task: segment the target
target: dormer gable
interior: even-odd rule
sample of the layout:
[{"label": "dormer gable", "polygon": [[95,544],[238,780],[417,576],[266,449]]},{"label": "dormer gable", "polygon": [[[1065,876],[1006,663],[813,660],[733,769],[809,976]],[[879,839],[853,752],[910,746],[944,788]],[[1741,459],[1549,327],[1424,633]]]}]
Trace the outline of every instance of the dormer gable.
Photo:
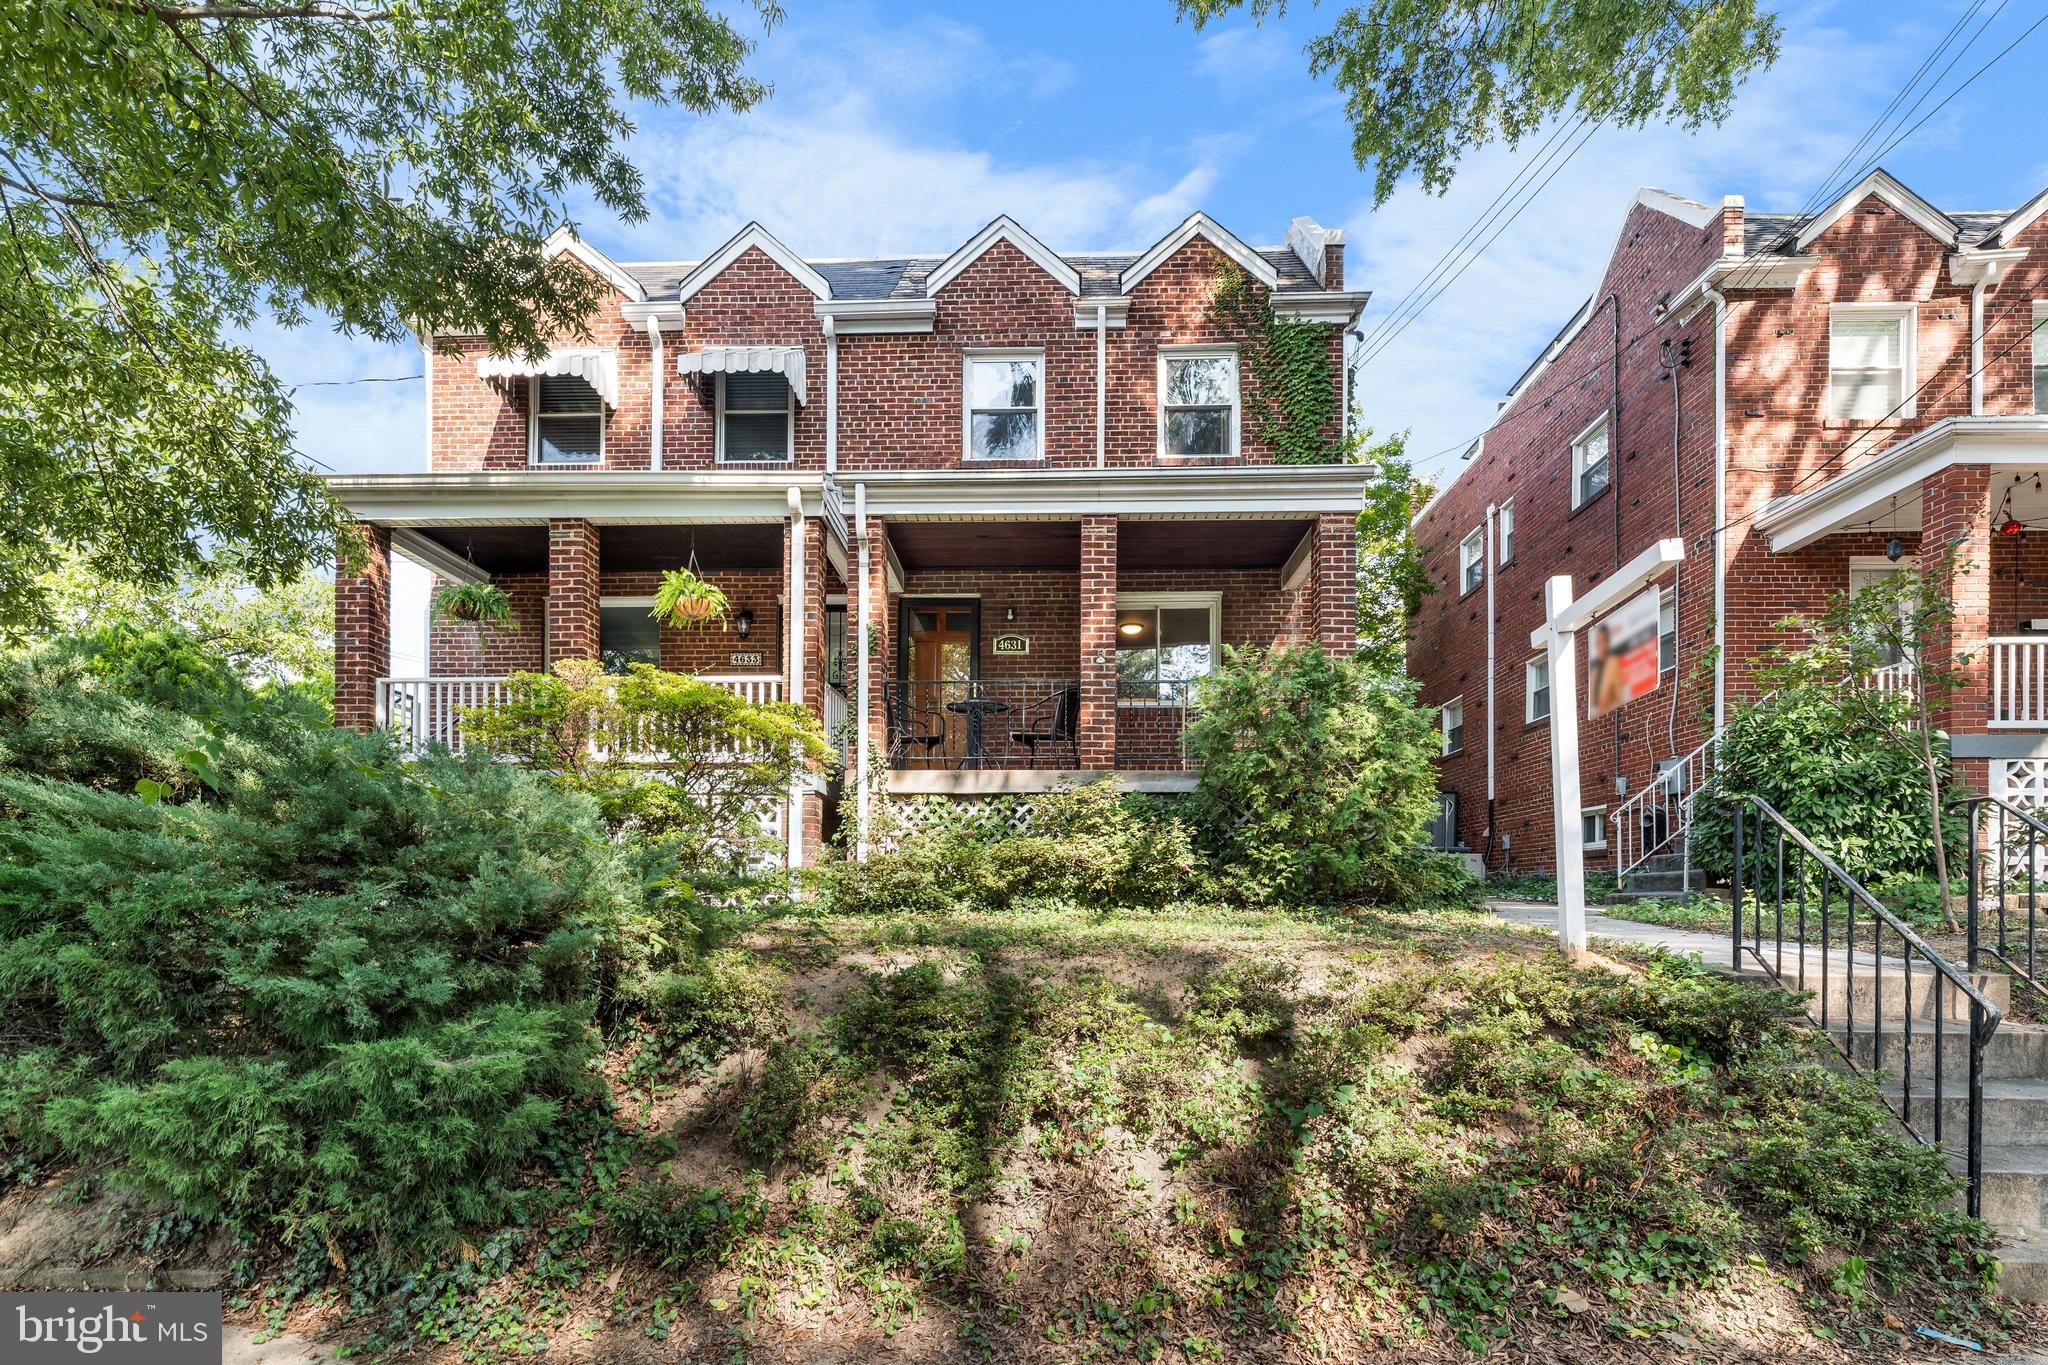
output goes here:
[{"label": "dormer gable", "polygon": [[935,296],[998,242],[1006,242],[1045,272],[1072,296],[1081,294],[1081,279],[1077,270],[1006,214],[996,218],[929,272],[925,281],[926,296]]},{"label": "dormer gable", "polygon": [[1879,167],[1806,223],[1793,242],[1792,251],[1803,252],[1820,235],[1874,196],[1919,226],[1946,246],[1955,247],[1959,238],[1959,224]]},{"label": "dormer gable", "polygon": [[1120,293],[1128,295],[1147,277],[1162,266],[1194,239],[1201,238],[1239,266],[1248,276],[1269,290],[1278,286],[1278,274],[1270,262],[1208,215],[1199,210],[1156,243],[1122,271],[1119,282]]},{"label": "dormer gable", "polygon": [[677,285],[677,302],[685,303],[708,285],[749,250],[759,250],[818,299],[831,297],[830,285],[818,271],[756,222],[750,222],[724,244],[689,271]]},{"label": "dormer gable", "polygon": [[573,229],[565,225],[551,233],[542,246],[543,256],[550,259],[565,255],[571,257],[614,286],[630,302],[641,302],[647,295],[641,283],[610,258],[577,235]]}]

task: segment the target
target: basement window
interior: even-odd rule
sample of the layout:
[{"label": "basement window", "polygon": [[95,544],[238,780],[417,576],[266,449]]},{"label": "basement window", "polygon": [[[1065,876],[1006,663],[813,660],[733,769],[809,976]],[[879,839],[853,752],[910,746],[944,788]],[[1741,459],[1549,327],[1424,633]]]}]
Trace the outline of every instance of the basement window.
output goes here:
[{"label": "basement window", "polygon": [[1828,414],[1831,420],[1872,422],[1894,417],[1914,417],[1914,309],[1909,305],[1834,304],[1830,308]]},{"label": "basement window", "polygon": [[1607,846],[1607,815],[1605,807],[1582,809],[1581,815],[1582,835],[1582,847],[1588,850],[1604,850]]}]

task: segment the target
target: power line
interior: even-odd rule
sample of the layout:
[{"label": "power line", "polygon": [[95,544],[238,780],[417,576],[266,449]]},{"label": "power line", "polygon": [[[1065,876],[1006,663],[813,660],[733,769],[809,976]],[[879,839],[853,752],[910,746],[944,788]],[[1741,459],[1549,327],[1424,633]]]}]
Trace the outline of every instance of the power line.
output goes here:
[{"label": "power line", "polygon": [[296,392],[300,389],[314,387],[345,386],[378,383],[398,383],[420,380],[425,377],[423,373],[397,376],[379,376],[338,380],[316,381],[307,381],[286,386],[289,392]]}]

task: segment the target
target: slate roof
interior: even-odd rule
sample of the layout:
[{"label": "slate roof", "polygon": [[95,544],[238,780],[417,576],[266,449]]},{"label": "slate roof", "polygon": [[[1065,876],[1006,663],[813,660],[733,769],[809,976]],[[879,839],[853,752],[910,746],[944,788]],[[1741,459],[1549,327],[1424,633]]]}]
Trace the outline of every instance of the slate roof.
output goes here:
[{"label": "slate roof", "polygon": [[[1810,219],[1803,215],[1776,213],[1746,213],[1744,221],[1744,247],[1747,254],[1792,255],[1797,235]],[[1946,216],[1959,225],[1961,245],[1974,247],[1990,236],[2013,212],[2008,211],[1968,211],[1946,212]]]},{"label": "slate roof", "polygon": [[[945,255],[838,260],[815,260],[807,262],[828,282],[835,300],[923,299],[925,278],[946,259]],[[1062,256],[1081,277],[1083,298],[1118,296],[1120,274],[1140,257],[1135,253]],[[620,268],[641,283],[650,302],[676,299],[680,282],[696,266],[696,262],[623,263]],[[1279,292],[1318,291],[1318,281],[1290,247],[1280,246],[1254,248],[1276,271]]]}]

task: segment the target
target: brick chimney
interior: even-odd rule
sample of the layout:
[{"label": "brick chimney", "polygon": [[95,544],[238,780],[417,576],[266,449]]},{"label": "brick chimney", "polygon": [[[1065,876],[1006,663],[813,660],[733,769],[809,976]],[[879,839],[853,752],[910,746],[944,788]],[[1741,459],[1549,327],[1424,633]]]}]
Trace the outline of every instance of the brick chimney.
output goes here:
[{"label": "brick chimney", "polygon": [[1343,262],[1345,235],[1344,230],[1324,228],[1313,219],[1303,215],[1291,221],[1286,243],[1317,279],[1320,288],[1335,291],[1343,290]]},{"label": "brick chimney", "polygon": [[1723,255],[1733,257],[1746,255],[1744,236],[1745,228],[1745,211],[1744,198],[1738,194],[1723,197],[1720,213],[1720,230]]}]

